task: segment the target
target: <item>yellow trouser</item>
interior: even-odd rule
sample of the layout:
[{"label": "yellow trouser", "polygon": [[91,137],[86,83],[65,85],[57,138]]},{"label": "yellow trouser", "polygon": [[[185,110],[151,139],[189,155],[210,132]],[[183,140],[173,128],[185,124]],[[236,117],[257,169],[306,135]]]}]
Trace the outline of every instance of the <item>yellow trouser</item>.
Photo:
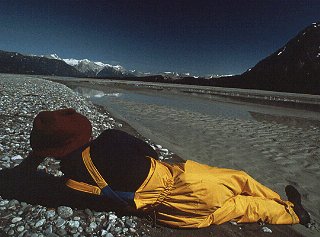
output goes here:
[{"label": "yellow trouser", "polygon": [[169,164],[158,161],[151,158],[151,167],[147,178],[138,190],[136,191],[134,199],[137,209],[144,211],[155,211],[157,219],[160,223],[181,228],[198,228],[208,226],[212,224],[221,224],[227,221],[233,220],[239,222],[256,222],[260,220],[267,223],[274,224],[292,224],[299,223],[299,220],[292,208],[293,204],[288,201],[282,201],[277,193],[259,183],[244,172],[235,170],[218,168],[200,164],[192,161],[188,161],[184,164]]}]

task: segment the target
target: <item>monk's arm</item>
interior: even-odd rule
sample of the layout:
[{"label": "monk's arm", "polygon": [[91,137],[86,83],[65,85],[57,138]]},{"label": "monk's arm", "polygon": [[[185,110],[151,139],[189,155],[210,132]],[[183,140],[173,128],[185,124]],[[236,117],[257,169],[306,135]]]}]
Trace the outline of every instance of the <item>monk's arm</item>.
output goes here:
[{"label": "monk's arm", "polygon": [[29,173],[36,172],[37,170],[37,168],[42,161],[43,163],[44,157],[35,156],[31,151],[28,156],[16,167],[14,169],[17,171],[15,172]]},{"label": "monk's arm", "polygon": [[54,177],[51,175],[46,174],[42,172],[38,172],[28,173],[18,172],[14,169],[5,169],[0,171],[0,196],[4,199],[15,199],[22,202],[23,201],[31,204],[40,205],[48,207],[69,206],[75,208],[83,209],[88,208],[99,211],[125,211],[123,208],[118,206],[114,201],[103,196],[93,195],[81,192],[71,189],[65,185],[66,179],[63,177]]}]

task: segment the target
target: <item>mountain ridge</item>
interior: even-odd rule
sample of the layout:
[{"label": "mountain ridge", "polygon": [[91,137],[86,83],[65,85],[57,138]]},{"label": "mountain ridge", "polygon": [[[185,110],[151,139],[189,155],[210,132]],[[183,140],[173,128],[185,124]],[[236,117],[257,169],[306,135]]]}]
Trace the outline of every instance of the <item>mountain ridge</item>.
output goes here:
[{"label": "mountain ridge", "polygon": [[9,52],[0,50],[0,72],[3,73],[28,74],[51,75],[61,76],[80,77],[85,76],[73,67],[60,60],[54,59],[49,59],[44,57],[36,56],[28,56],[15,52]]}]

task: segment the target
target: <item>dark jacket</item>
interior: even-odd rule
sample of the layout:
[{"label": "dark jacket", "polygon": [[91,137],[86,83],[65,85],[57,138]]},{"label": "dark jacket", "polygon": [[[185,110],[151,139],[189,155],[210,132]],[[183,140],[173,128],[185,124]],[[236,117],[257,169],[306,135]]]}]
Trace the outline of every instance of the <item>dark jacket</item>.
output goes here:
[{"label": "dark jacket", "polygon": [[84,182],[89,184],[96,185],[86,168],[82,160],[81,153],[86,147],[90,146],[92,161],[100,173],[113,190],[118,191],[134,192],[138,189],[148,175],[150,167],[150,159],[145,157],[148,156],[158,159],[157,153],[145,142],[120,130],[110,129],[100,134],[99,137],[63,158],[61,160],[61,170],[65,175],[67,177],[77,181]]},{"label": "dark jacket", "polygon": [[36,167],[42,162],[43,158],[39,157],[28,156],[21,164],[13,169],[9,169],[0,171],[0,195],[4,198],[13,198],[30,203],[43,205],[53,207],[64,205],[81,208],[90,208],[98,210],[122,210],[122,207],[118,207],[114,200],[102,196],[98,196],[73,190],[65,185],[66,180],[69,178],[82,182],[86,182],[93,185],[96,185],[87,171],[82,161],[81,153],[89,144],[91,148],[91,158],[101,174],[113,189],[117,191],[123,191],[134,192],[141,184],[147,176],[150,168],[150,161],[144,157],[149,156],[157,159],[158,155],[147,143],[124,132],[117,130],[106,130],[96,139],[73,152],[63,158],[61,164],[61,170],[65,173],[64,177],[56,177],[36,172]]}]

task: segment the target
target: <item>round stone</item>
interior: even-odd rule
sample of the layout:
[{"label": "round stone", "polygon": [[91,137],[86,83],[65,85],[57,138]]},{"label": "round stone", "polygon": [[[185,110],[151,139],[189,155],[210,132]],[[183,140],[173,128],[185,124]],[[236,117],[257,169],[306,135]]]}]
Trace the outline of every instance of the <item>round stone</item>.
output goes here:
[{"label": "round stone", "polygon": [[47,212],[46,210],[46,215],[47,219],[54,217],[56,213],[55,210],[48,210]]},{"label": "round stone", "polygon": [[18,226],[17,229],[18,232],[20,232],[24,231],[25,227],[23,226]]},{"label": "round stone", "polygon": [[43,225],[46,221],[45,219],[40,219],[42,220],[37,221],[35,225],[36,229],[37,228]]},{"label": "round stone", "polygon": [[15,200],[11,200],[8,204],[9,207],[11,207],[15,206],[19,204],[19,201]]},{"label": "round stone", "polygon": [[22,217],[15,217],[11,220],[11,224],[12,222],[13,224],[18,222],[22,220]]},{"label": "round stone", "polygon": [[116,220],[117,218],[117,216],[113,214],[110,214],[109,217],[110,222],[112,220]]},{"label": "round stone", "polygon": [[55,226],[58,227],[58,228],[63,226],[66,222],[64,219],[60,218],[59,217],[56,221],[56,222]]},{"label": "round stone", "polygon": [[61,206],[57,208],[57,211],[59,215],[63,218],[68,218],[72,216],[73,215],[73,211],[72,208],[64,206]]},{"label": "round stone", "polygon": [[107,234],[109,232],[103,229],[101,231],[101,236],[106,236]]},{"label": "round stone", "polygon": [[69,221],[68,224],[72,229],[74,227],[77,228],[80,226],[80,222],[78,221]]},{"label": "round stone", "polygon": [[92,233],[93,232],[93,228],[89,227],[86,227],[85,232],[88,233]]},{"label": "round stone", "polygon": [[93,229],[97,228],[97,224],[95,222],[91,222],[93,223],[90,223],[90,227]]}]

